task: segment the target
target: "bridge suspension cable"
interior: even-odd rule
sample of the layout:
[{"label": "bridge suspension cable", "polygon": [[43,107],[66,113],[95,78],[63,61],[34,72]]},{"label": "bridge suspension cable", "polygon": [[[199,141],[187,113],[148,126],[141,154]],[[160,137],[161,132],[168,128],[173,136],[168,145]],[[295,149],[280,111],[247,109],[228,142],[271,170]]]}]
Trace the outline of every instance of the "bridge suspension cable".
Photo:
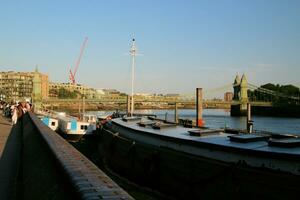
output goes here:
[{"label": "bridge suspension cable", "polygon": [[[205,96],[217,93],[218,92],[224,91],[225,92],[227,90],[232,88],[233,84],[226,84],[228,85],[224,85],[219,87],[208,89],[209,90],[204,89],[203,91],[203,95]],[[193,99],[191,98],[196,98],[196,96],[195,92],[191,92],[191,93],[182,94],[181,96],[186,98]]]}]

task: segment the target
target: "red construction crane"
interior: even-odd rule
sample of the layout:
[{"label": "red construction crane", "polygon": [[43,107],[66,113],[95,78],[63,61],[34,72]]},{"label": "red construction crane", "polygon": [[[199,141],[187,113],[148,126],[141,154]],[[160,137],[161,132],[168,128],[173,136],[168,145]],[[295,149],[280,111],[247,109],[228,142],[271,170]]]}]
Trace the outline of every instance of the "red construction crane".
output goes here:
[{"label": "red construction crane", "polygon": [[76,83],[75,78],[80,62],[85,48],[86,44],[88,40],[88,37],[86,37],[82,45],[80,50],[80,54],[75,65],[73,72],[72,71],[70,68],[69,74],[70,72],[69,77],[69,78],[72,84],[75,84]]}]

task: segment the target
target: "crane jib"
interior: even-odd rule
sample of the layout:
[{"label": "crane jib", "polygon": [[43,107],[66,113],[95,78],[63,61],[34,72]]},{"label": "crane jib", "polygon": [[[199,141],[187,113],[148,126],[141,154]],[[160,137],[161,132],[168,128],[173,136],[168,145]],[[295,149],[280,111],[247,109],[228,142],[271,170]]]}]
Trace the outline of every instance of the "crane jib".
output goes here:
[{"label": "crane jib", "polygon": [[70,68],[70,72],[69,77],[72,83],[74,84],[76,83],[75,78],[80,62],[84,51],[86,45],[88,40],[88,37],[86,37],[81,47],[79,56],[75,65],[73,72],[72,71]]}]

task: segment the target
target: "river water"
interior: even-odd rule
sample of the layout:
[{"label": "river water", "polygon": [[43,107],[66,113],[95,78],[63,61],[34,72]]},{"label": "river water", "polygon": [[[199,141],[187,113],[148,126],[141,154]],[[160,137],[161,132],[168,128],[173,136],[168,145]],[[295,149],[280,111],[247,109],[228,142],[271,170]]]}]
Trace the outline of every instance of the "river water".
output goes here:
[{"label": "river water", "polygon": [[[252,116],[252,120],[254,121],[254,130],[271,131],[269,132],[280,133],[300,134],[300,118],[286,118],[272,117]],[[246,117],[230,117],[230,110],[216,109],[203,109],[203,119],[206,121],[205,126],[213,128],[221,128],[228,127],[226,128],[246,129]],[[150,114],[154,114],[160,118],[165,119],[165,115],[167,112],[167,119],[174,122],[174,110],[135,110],[136,113]],[[179,109],[178,112],[179,118],[188,119],[195,119],[196,115],[196,111],[192,109]]]}]

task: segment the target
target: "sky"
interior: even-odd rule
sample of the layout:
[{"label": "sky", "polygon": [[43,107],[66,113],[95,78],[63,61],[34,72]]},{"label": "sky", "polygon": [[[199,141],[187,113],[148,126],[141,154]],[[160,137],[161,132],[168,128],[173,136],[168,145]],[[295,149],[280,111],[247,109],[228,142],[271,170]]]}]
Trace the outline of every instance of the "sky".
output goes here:
[{"label": "sky", "polygon": [[135,93],[174,93],[189,94],[194,92],[196,87],[202,87],[205,92],[223,93],[222,88],[229,91],[236,75],[245,73],[249,82],[255,85],[271,83],[300,85],[299,77],[300,73],[300,1],[264,0],[243,1],[239,0],[194,0],[150,0],[146,1],[130,0],[53,0],[49,1],[41,0],[11,1],[0,0],[0,71],[34,71],[36,64],[41,72],[49,75],[50,82],[68,82],[69,70],[73,68],[79,55],[81,45],[85,37],[89,39],[76,76],[77,82],[95,88],[112,88],[129,93],[131,86],[131,58],[129,54],[132,39],[134,36],[140,55],[136,58],[135,83]]}]

